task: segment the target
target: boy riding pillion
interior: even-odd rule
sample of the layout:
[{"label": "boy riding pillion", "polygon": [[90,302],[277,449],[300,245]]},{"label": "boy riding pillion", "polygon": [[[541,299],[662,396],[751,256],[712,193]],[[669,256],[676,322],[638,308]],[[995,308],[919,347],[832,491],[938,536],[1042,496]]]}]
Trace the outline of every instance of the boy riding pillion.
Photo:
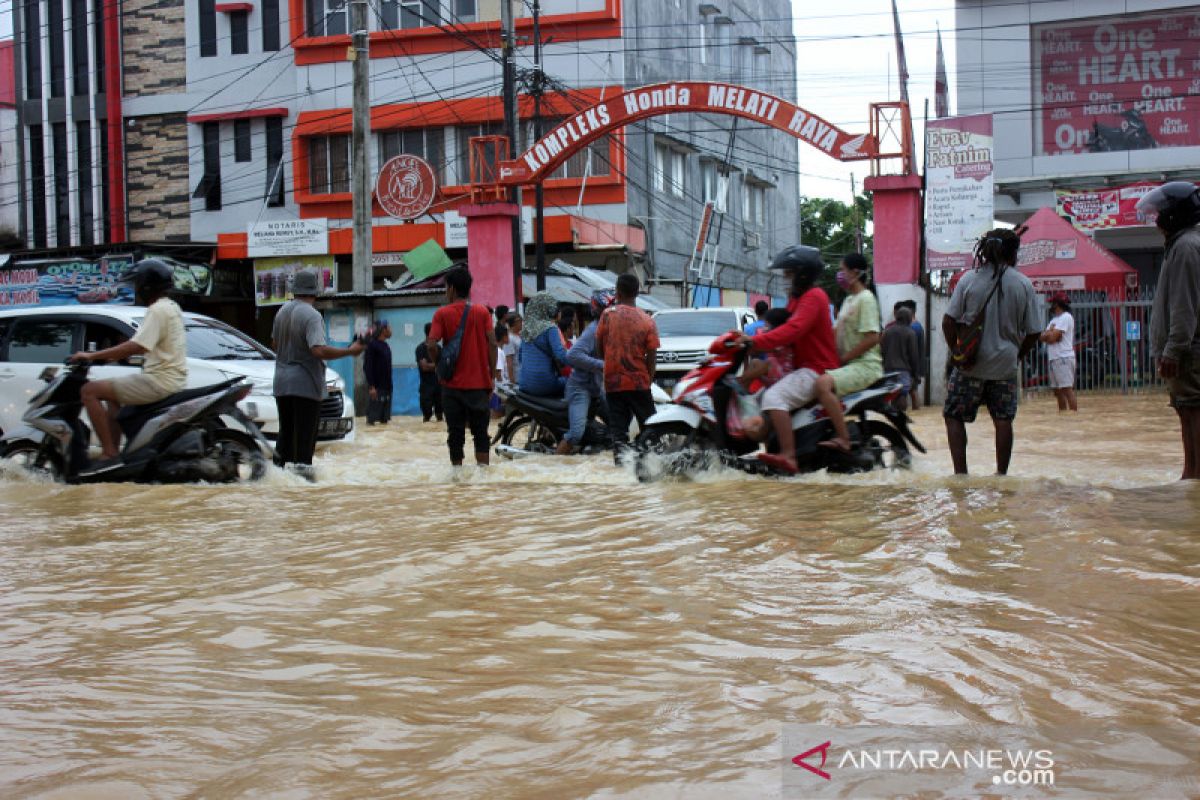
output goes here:
[{"label": "boy riding pillion", "polygon": [[136,303],[149,307],[136,334],[125,342],[98,352],[78,352],[70,358],[71,363],[119,362],[136,355],[146,355],[141,372],[107,380],[90,381],[82,387],[81,397],[102,448],[102,462],[93,464],[90,471],[101,470],[118,460],[120,437],[117,415],[122,406],[151,404],[183,390],[187,379],[185,328],[180,307],[167,296],[173,285],[173,269],[162,260],[150,258],[139,261],[123,281],[133,280]]}]

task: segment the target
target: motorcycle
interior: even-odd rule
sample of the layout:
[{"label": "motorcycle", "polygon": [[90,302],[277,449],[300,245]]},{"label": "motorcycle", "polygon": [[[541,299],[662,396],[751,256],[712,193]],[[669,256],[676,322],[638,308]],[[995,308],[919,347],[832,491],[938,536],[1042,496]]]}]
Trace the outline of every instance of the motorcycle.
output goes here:
[{"label": "motorcycle", "polygon": [[[504,402],[505,414],[492,440],[496,454],[512,460],[534,454],[553,454],[569,427],[568,404],[561,398],[540,397],[523,393],[513,384],[499,384],[495,390]],[[609,449],[611,444],[602,403],[593,403],[581,446],[583,454],[593,454]],[[657,407],[661,408],[671,402],[662,388],[653,384],[651,390]]]},{"label": "motorcycle", "polygon": [[1091,137],[1088,144],[1090,152],[1112,152],[1156,148],[1157,144],[1141,114],[1135,110],[1127,110],[1122,112],[1123,121],[1117,126],[1110,126],[1094,122]]},{"label": "motorcycle", "polygon": [[22,419],[26,426],[0,438],[0,456],[28,469],[68,483],[125,482],[184,483],[202,481],[221,483],[261,479],[274,455],[272,447],[252,421],[235,405],[252,389],[240,376],[218,384],[185,390],[150,405],[123,407],[116,418],[127,442],[118,460],[96,467],[87,457],[91,431],[81,419],[81,390],[88,381],[88,363],[48,368],[40,376],[48,384],[31,398]]},{"label": "motorcycle", "polygon": [[[727,431],[728,412],[738,393],[747,393],[735,377],[746,359],[747,349],[735,346],[733,333],[714,341],[708,359],[682,378],[675,390],[673,403],[648,420],[645,430],[637,437],[635,471],[640,482],[648,482],[669,476],[685,476],[721,465],[760,475],[782,475],[779,471],[757,460],[758,442],[732,435]],[[887,375],[868,388],[841,398],[852,440],[859,445],[849,453],[819,445],[834,438],[834,427],[819,404],[813,403],[792,413],[797,463],[801,472],[829,471],[843,473],[860,472],[883,468],[905,468],[911,465],[910,445],[923,454],[926,450],[909,429],[910,418],[893,404],[906,390],[895,374]],[[767,452],[778,452],[778,441],[772,433],[766,443]]]}]

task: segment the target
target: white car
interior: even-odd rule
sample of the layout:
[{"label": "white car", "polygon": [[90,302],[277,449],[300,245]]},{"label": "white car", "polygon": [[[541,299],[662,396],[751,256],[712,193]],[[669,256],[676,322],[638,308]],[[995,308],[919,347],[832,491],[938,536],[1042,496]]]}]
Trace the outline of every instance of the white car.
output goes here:
[{"label": "white car", "polygon": [[[31,397],[45,385],[39,376],[46,367],[62,367],[66,358],[80,350],[102,350],[131,338],[147,312],[144,307],[116,305],[36,307],[0,310],[0,435],[17,427]],[[200,314],[184,312],[187,343],[188,388],[216,384],[233,377],[244,377],[252,383],[251,393],[237,405],[272,440],[278,433],[278,412],[272,389],[275,361],[274,353],[248,336],[221,322]],[[351,441],[354,435],[354,407],[344,401],[344,382],[332,369],[326,369],[328,395],[322,403],[318,441]],[[127,363],[93,367],[89,375],[94,379],[112,378],[140,369]]]},{"label": "white car", "polygon": [[669,393],[684,375],[699,364],[708,354],[708,350],[714,340],[730,331],[741,331],[756,318],[753,309],[745,307],[710,307],[689,309],[668,309],[657,312],[653,316],[660,341],[657,357],[655,382]]}]

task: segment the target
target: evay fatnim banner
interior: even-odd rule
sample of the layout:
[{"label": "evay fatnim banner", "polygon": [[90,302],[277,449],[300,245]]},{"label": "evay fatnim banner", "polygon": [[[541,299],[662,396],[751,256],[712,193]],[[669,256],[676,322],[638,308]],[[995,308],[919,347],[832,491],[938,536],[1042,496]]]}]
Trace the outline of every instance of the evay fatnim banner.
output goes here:
[{"label": "evay fatnim banner", "polygon": [[925,215],[926,265],[928,270],[958,270],[972,266],[975,243],[981,235],[992,227],[994,212],[993,185],[993,131],[991,114],[984,114],[933,120],[926,126],[926,192]]},{"label": "evay fatnim banner", "polygon": [[1037,152],[1048,154],[1123,151],[1162,147],[1200,145],[1200,13],[1194,8],[1189,11],[1118,16],[1033,26],[1034,96],[1040,101]]}]

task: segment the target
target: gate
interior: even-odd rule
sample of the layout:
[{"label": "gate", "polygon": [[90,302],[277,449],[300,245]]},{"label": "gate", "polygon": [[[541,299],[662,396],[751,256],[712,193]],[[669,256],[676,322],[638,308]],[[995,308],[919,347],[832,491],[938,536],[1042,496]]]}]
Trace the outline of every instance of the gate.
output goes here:
[{"label": "gate", "polygon": [[[1158,374],[1156,360],[1151,358],[1149,350],[1149,327],[1155,287],[1068,292],[1071,302],[1071,313],[1075,320],[1076,390],[1080,392],[1103,391],[1129,393],[1164,390],[1166,384]],[[1035,351],[1027,355],[1022,366],[1022,378],[1025,391],[1050,391],[1046,345],[1039,343]]]}]

